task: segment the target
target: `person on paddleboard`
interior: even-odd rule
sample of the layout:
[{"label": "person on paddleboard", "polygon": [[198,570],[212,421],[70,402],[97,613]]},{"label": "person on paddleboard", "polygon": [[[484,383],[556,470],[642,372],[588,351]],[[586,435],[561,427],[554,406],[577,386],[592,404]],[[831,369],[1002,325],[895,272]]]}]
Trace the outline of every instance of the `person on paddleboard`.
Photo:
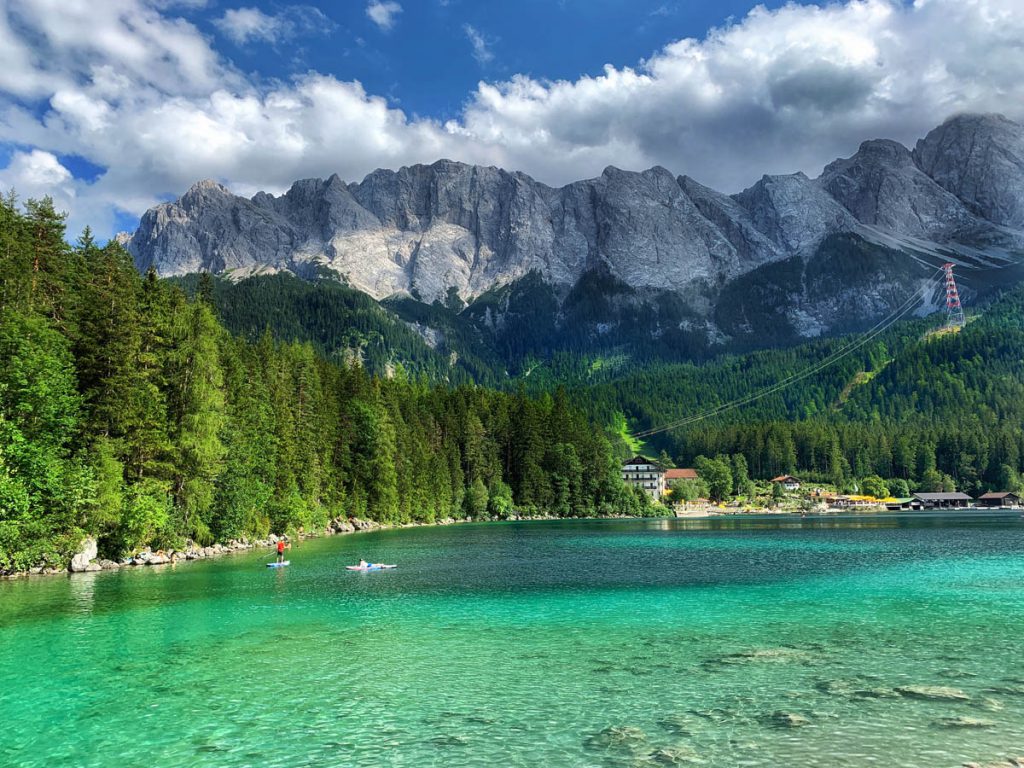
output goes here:
[{"label": "person on paddleboard", "polygon": [[286,544],[284,538],[278,540],[277,545],[277,562],[281,564],[284,560],[284,555]]}]

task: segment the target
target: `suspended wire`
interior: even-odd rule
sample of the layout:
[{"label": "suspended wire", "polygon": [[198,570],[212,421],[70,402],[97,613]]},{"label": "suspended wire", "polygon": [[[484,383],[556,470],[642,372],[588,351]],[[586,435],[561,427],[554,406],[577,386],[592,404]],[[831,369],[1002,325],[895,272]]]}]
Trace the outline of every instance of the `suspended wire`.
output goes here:
[{"label": "suspended wire", "polygon": [[633,436],[640,438],[679,428],[726,412],[750,403],[786,388],[792,384],[820,371],[852,353],[875,338],[930,298],[943,282],[940,268],[930,276],[925,290],[914,294],[889,315],[863,334],[860,338],[841,347],[808,368],[790,375],[763,390],[720,405],[706,411],[686,417],[662,426],[636,432]]},{"label": "suspended wire", "polygon": [[866,344],[886,330],[894,323],[916,308],[916,304],[922,301],[924,297],[915,297],[901,307],[897,314],[892,315],[888,323],[878,327],[855,342],[834,352],[822,360],[808,368],[791,375],[763,390],[720,405],[707,411],[689,416],[659,427],[636,432],[634,437],[645,437],[685,426],[748,404],[779,391],[822,370],[855,351]]},{"label": "suspended wire", "polygon": [[701,413],[692,415],[663,426],[634,433],[636,437],[644,437],[690,424],[747,404],[778,391],[819,371],[848,355],[885,331],[893,324],[916,308],[917,304],[927,299],[930,293],[940,287],[941,277],[929,283],[926,291],[909,299],[860,338],[835,351],[822,360],[806,369],[792,374],[760,392],[751,394]]}]

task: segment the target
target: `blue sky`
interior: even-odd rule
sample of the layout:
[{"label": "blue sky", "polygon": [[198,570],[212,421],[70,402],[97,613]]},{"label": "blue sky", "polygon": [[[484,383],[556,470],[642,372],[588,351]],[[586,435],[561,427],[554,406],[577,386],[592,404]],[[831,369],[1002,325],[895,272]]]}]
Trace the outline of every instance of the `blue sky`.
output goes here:
[{"label": "blue sky", "polygon": [[[279,3],[222,4],[194,11],[193,18],[217,38],[217,47],[243,69],[270,77],[285,77],[310,69],[362,82],[369,92],[384,95],[411,114],[447,119],[458,117],[466,99],[480,80],[506,79],[517,73],[550,80],[575,80],[581,75],[599,75],[605,64],[633,66],[668,43],[686,37],[703,38],[709,29],[742,17],[758,4],[749,0],[719,0],[715,2],[644,0],[519,0],[510,2],[411,0],[401,3],[391,29],[382,29],[367,16],[365,3],[305,3],[323,14],[327,23],[283,43],[261,40],[235,43],[215,25],[228,8],[255,7],[272,17],[284,7]],[[479,61],[467,27],[479,35],[490,59]],[[759,3],[771,9],[783,2]]]},{"label": "blue sky", "polygon": [[355,182],[371,171],[446,158],[522,171],[551,186],[597,175],[608,165],[637,171],[657,164],[725,192],[737,192],[767,173],[819,173],[827,162],[852,154],[865,138],[891,138],[910,145],[956,111],[994,111],[1024,119],[1024,19],[1019,0],[841,0],[821,4],[712,0],[522,0],[504,3],[463,0],[352,0],[342,3],[289,3],[247,0],[7,0],[0,2],[0,192],[13,188],[24,198],[48,194],[68,213],[72,233],[88,223],[102,236],[133,226],[145,208],[180,195],[195,181],[212,177],[240,194],[281,193],[297,178],[339,176]]}]

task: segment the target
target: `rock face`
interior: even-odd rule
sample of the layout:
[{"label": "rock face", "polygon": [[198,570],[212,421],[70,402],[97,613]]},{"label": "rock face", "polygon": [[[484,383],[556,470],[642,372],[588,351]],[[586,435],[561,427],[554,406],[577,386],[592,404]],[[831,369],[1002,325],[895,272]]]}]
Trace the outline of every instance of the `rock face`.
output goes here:
[{"label": "rock face", "polygon": [[770,241],[724,216],[717,222],[706,217],[676,179],[662,167],[638,173],[609,168],[599,177],[555,190],[517,173],[439,160],[432,165],[373,172],[361,183],[347,186],[336,177],[298,181],[281,198],[261,193],[249,200],[235,196],[216,182],[201,181],[177,201],[147,211],[136,233],[125,242],[141,270],[153,266],[164,276],[209,271],[239,276],[284,270],[311,276],[328,269],[378,299],[404,293],[429,301],[445,298],[452,288],[465,300],[536,271],[555,286],[571,288],[587,270],[600,266],[631,287],[684,290],[695,284],[713,284],[779,255]]},{"label": "rock face", "polygon": [[994,223],[1016,228],[1024,227],[1024,127],[999,115],[962,115],[947,121],[916,143],[913,155],[918,166],[942,187],[954,195],[976,214]]},{"label": "rock face", "polygon": [[953,236],[959,231],[979,223],[953,194],[945,189],[918,167],[910,151],[893,140],[865,141],[853,157],[831,163],[819,179],[820,186],[862,223],[899,233],[941,242]]},{"label": "rock face", "polygon": [[137,231],[123,240],[141,270],[153,266],[164,276],[206,271],[237,277],[286,270],[306,278],[332,273],[377,299],[404,294],[428,303],[457,296],[466,301],[535,273],[562,298],[586,275],[598,271],[635,290],[673,292],[695,313],[709,318],[721,293],[732,282],[779,261],[811,258],[829,238],[850,232],[876,243],[942,258],[945,252],[965,246],[1019,254],[1024,238],[1024,128],[998,115],[952,117],[910,149],[890,140],[865,141],[854,156],[831,163],[817,180],[801,175],[767,176],[737,195],[725,195],[658,167],[637,173],[609,167],[599,177],[552,189],[520,173],[447,161],[370,173],[362,182],[347,184],[337,176],[297,181],[283,196],[260,193],[247,200],[212,181],[199,182],[177,201],[156,206],[145,214]]},{"label": "rock face", "polygon": [[830,234],[853,231],[857,228],[857,221],[850,212],[802,173],[787,176],[767,176],[734,198],[749,212],[753,225],[787,254],[808,253]]}]

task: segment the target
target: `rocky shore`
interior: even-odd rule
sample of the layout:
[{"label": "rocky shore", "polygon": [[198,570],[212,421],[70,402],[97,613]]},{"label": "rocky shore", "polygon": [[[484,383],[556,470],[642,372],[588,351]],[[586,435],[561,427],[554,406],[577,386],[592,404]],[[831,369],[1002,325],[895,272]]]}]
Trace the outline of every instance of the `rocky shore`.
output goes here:
[{"label": "rocky shore", "polygon": [[[199,546],[190,541],[181,550],[146,548],[130,556],[114,560],[98,558],[98,544],[94,538],[88,538],[82,542],[80,550],[71,560],[67,568],[60,568],[52,566],[36,566],[24,572],[0,574],[0,578],[18,578],[33,575],[53,575],[71,573],[83,573],[115,570],[126,567],[172,565],[182,562],[206,559],[239,552],[276,547],[279,540],[292,541],[287,535],[279,536],[272,534],[264,539],[232,539],[224,543],[219,542],[209,546]],[[386,529],[405,528],[475,522],[472,518],[447,518],[430,523],[383,524],[372,520],[342,517],[332,520],[322,531],[300,532],[296,538],[307,539]],[[515,521],[558,519],[552,516],[538,515],[530,516],[522,515],[508,518]]]}]

